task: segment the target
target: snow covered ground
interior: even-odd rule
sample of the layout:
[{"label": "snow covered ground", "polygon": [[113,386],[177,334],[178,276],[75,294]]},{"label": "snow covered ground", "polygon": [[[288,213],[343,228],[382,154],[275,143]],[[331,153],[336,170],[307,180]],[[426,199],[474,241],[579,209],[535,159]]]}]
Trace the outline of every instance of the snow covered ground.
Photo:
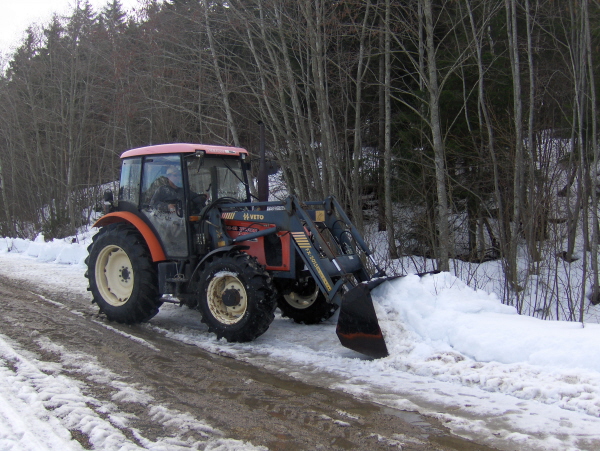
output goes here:
[{"label": "snow covered ground", "polygon": [[[74,367],[94,380],[110,384],[117,391],[113,399],[144,405],[150,409],[152,417],[164,423],[179,424],[180,436],[166,437],[153,441],[145,437],[138,431],[132,430],[136,440],[142,447],[128,439],[120,428],[127,424],[127,416],[122,414],[112,403],[103,405],[91,396],[84,394],[80,382],[62,375],[56,375],[58,365],[40,361],[26,352],[20,350],[6,337],[0,334],[0,450],[39,451],[53,450],[60,451],[83,450],[83,446],[72,438],[71,429],[85,432],[93,449],[126,451],[143,449],[161,451],[207,450],[218,451],[245,451],[261,449],[240,441],[222,438],[220,432],[203,422],[164,406],[155,406],[152,397],[144,392],[143,388],[130,385],[119,380],[120,376],[100,366],[88,356],[69,352],[48,341],[40,343],[43,347],[61,355],[62,364]],[[185,438],[185,432],[191,430],[199,432],[206,440],[195,442]]]},{"label": "snow covered ground", "polygon": [[[549,322],[517,314],[513,308],[502,304],[495,295],[471,288],[448,272],[424,277],[409,276],[381,285],[372,295],[390,353],[386,359],[370,360],[341,346],[335,336],[335,318],[319,326],[299,326],[278,316],[267,332],[251,344],[232,344],[216,340],[200,322],[198,312],[166,303],[158,315],[146,326],[156,332],[212,352],[226,355],[315,384],[336,388],[395,409],[415,411],[438,418],[455,433],[503,449],[600,449],[600,324]],[[38,440],[48,449],[79,449],[70,438],[67,428],[85,413],[78,413],[71,419],[47,410],[43,402],[30,402],[54,396],[84,402],[83,396],[67,381],[40,382],[41,364],[21,355],[25,365],[14,379],[5,376],[7,365],[20,353],[0,334],[0,449],[44,449],[32,445]],[[65,239],[52,242],[0,239],[0,274],[49,287],[86,293],[87,280],[83,277],[88,236],[75,243]],[[98,436],[111,437],[108,421],[98,419]],[[215,442],[214,449],[234,449],[251,444]],[[110,449],[107,439],[100,439],[95,449]],[[148,449],[162,445],[149,443]]]}]

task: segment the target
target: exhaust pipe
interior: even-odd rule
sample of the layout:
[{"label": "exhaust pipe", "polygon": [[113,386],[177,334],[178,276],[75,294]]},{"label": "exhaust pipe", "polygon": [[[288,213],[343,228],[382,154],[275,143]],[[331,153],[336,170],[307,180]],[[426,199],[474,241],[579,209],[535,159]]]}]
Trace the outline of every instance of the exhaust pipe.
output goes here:
[{"label": "exhaust pipe", "polygon": [[269,194],[269,185],[267,168],[266,161],[265,138],[265,126],[263,122],[259,120],[260,134],[259,136],[260,140],[259,163],[258,186],[258,192],[259,202],[267,202]]}]

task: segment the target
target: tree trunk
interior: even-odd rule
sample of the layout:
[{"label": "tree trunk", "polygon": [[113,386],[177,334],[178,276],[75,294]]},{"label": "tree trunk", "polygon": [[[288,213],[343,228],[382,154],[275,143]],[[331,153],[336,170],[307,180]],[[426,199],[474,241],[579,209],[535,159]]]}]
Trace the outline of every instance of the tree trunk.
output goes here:
[{"label": "tree trunk", "polygon": [[[593,52],[589,16],[589,5],[588,0],[582,1],[582,14],[584,22],[585,49],[589,83],[590,85],[589,90],[591,109],[590,120],[591,124],[590,143],[593,155],[591,169],[591,205],[592,235],[591,239],[590,252],[592,272],[592,286],[591,299],[594,303],[600,300],[600,292],[598,257],[599,236],[598,203],[598,166],[600,162],[600,156],[598,147],[597,132],[598,134],[597,119],[598,112],[596,102],[595,74],[592,56]],[[582,304],[580,308],[580,321],[583,322],[583,316],[584,308],[582,299]]]},{"label": "tree trunk", "polygon": [[221,91],[222,99],[226,114],[228,127],[231,134],[235,146],[240,148],[240,142],[238,136],[237,129],[233,117],[232,109],[229,100],[229,91],[228,91],[222,76],[220,65],[219,65],[215,42],[210,23],[209,14],[209,4],[208,0],[203,0],[205,19],[206,32],[208,37],[210,49],[213,60],[213,65],[216,77]]},{"label": "tree trunk", "polygon": [[449,249],[450,241],[448,219],[448,200],[446,184],[446,176],[445,151],[442,133],[440,117],[439,100],[440,93],[438,81],[438,74],[436,56],[436,48],[434,40],[434,24],[431,0],[424,0],[424,7],[426,43],[428,74],[428,85],[430,116],[432,139],[434,154],[435,174],[437,198],[437,215],[436,220],[438,231],[438,269],[442,271],[449,271]]},{"label": "tree trunk", "polygon": [[359,50],[356,73],[354,109],[355,113],[354,122],[354,133],[352,166],[353,165],[351,186],[353,187],[354,195],[351,200],[352,209],[353,209],[352,215],[358,228],[362,231],[362,207],[361,203],[362,187],[361,169],[362,147],[362,122],[361,111],[363,84],[363,79],[367,68],[363,61],[365,58],[365,37],[367,29],[367,21],[369,17],[370,9],[370,0],[366,5],[365,11],[360,33]]},{"label": "tree trunk", "polygon": [[[377,183],[378,215],[378,231],[382,232],[387,230],[386,215],[386,193],[384,180],[385,154],[385,70],[385,57],[381,55],[384,48],[384,37],[385,33],[380,31],[379,38],[379,57],[378,68],[379,72],[378,81],[378,162]],[[385,29],[385,24],[382,25],[382,31]]]},{"label": "tree trunk", "polygon": [[[483,48],[483,30],[478,30],[474,18],[471,5],[471,0],[465,0],[469,16],[473,36],[473,40],[476,50],[478,77],[478,104],[480,113],[480,128],[486,132],[487,148],[492,165],[494,192],[494,197],[498,213],[497,217],[499,224],[499,244],[501,255],[505,255],[509,245],[509,238],[507,234],[506,217],[504,213],[503,199],[500,184],[501,184],[495,142],[495,135],[487,103],[485,97],[485,69],[483,63],[482,46]],[[504,291],[504,302],[508,301],[508,294],[506,288]],[[506,259],[503,257],[503,265],[506,269]]]},{"label": "tree trunk", "polygon": [[395,231],[393,214],[392,191],[392,157],[391,134],[391,32],[390,28],[391,12],[390,0],[386,0],[385,5],[385,24],[384,39],[385,76],[384,91],[385,113],[384,152],[384,176],[386,215],[386,227],[389,250],[389,255],[391,259],[398,259],[398,253],[395,241]]},{"label": "tree trunk", "polygon": [[518,44],[517,23],[516,0],[505,0],[506,10],[509,51],[513,85],[513,121],[515,129],[514,145],[515,151],[513,166],[514,173],[513,182],[513,210],[512,227],[509,250],[506,276],[515,296],[515,306],[520,314],[522,310],[522,301],[520,295],[521,289],[519,285],[517,264],[518,240],[520,234],[524,201],[523,193],[525,189],[524,174],[525,170],[523,152],[523,116],[520,61]]}]

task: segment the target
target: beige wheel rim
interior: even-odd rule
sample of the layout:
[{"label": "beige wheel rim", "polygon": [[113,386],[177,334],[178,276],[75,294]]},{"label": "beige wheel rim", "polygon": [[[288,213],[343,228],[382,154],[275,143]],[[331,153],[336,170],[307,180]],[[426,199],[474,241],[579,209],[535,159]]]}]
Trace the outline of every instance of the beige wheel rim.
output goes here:
[{"label": "beige wheel rim", "polygon": [[[207,297],[208,307],[213,316],[222,324],[231,325],[235,324],[241,320],[246,312],[248,307],[246,290],[242,282],[235,276],[230,274],[222,275],[217,274],[210,282],[207,291]],[[225,303],[226,299],[229,306]]]},{"label": "beige wheel rim", "polygon": [[316,285],[314,293],[306,295],[302,295],[296,292],[291,292],[287,294],[284,294],[284,298],[288,304],[297,309],[305,309],[313,305],[317,298],[319,293],[319,287]]},{"label": "beige wheel rim", "polygon": [[95,269],[96,283],[98,289],[101,295],[106,302],[111,305],[117,307],[124,305],[130,298],[133,290],[134,282],[134,275],[131,262],[126,252],[121,247],[114,245],[110,245],[101,250],[98,256]]}]

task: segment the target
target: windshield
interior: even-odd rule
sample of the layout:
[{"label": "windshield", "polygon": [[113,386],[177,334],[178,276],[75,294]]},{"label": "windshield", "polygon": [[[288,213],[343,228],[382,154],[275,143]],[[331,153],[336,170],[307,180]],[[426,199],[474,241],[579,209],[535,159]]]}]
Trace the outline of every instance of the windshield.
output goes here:
[{"label": "windshield", "polygon": [[247,192],[241,160],[237,158],[206,156],[195,156],[187,160],[187,165],[189,182],[191,191],[198,194],[207,194],[209,202],[219,198],[225,197],[234,198],[241,202],[247,202]]}]

